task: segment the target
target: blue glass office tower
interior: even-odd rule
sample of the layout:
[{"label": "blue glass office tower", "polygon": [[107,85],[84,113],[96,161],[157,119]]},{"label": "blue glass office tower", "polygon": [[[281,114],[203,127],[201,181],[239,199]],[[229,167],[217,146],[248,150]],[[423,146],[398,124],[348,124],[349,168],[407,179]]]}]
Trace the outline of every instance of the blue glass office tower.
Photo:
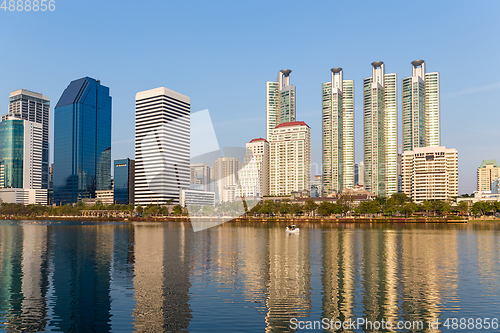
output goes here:
[{"label": "blue glass office tower", "polygon": [[24,120],[5,120],[0,123],[0,187],[13,188],[23,188],[23,169],[24,147]]},{"label": "blue glass office tower", "polygon": [[55,108],[54,119],[54,203],[59,204],[75,203],[84,198],[95,198],[95,190],[106,190],[111,188],[111,133],[112,103],[108,87],[101,85],[101,81],[86,77],[71,82],[63,93]]},{"label": "blue glass office tower", "polygon": [[127,158],[127,159],[114,160],[114,200],[115,204],[122,204],[126,205],[130,204],[134,204],[134,179],[135,161]]}]

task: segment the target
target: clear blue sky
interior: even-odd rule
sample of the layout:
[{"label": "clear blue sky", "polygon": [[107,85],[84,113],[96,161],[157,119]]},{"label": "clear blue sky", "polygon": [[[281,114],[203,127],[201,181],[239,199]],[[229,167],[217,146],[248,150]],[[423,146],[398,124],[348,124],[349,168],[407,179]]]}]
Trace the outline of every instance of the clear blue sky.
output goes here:
[{"label": "clear blue sky", "polygon": [[[297,119],[306,121],[312,128],[313,162],[321,164],[321,83],[328,81],[331,67],[343,67],[345,79],[354,79],[356,99],[356,162],[363,160],[362,113],[362,79],[371,75],[371,61],[380,60],[385,62],[387,72],[397,72],[400,89],[402,78],[411,75],[411,60],[425,59],[428,71],[441,72],[441,124],[442,144],[459,151],[459,193],[469,193],[476,189],[476,169],[484,159],[500,159],[500,102],[499,38],[500,26],[500,1],[351,1],[184,1],[150,0],[136,1],[56,0],[55,12],[0,12],[0,114],[7,113],[8,96],[11,91],[22,88],[42,93],[50,97],[52,109],[71,80],[86,76],[96,78],[110,88],[113,99],[113,134],[112,159],[134,157],[134,98],[136,92],[162,86],[178,91],[191,97],[192,112],[209,108],[220,146],[242,146],[252,138],[265,136],[265,82],[276,79],[277,72],[284,68],[292,68],[291,81],[297,88]],[[401,96],[398,101],[401,110]]]}]

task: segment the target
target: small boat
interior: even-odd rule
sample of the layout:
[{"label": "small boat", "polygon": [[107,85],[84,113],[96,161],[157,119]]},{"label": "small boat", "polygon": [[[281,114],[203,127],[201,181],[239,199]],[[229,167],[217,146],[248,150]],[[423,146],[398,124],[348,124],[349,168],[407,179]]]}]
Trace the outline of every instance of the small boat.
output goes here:
[{"label": "small boat", "polygon": [[289,234],[292,233],[299,233],[300,231],[300,229],[294,225],[290,225],[288,226],[287,226],[285,230],[287,231],[285,232]]}]

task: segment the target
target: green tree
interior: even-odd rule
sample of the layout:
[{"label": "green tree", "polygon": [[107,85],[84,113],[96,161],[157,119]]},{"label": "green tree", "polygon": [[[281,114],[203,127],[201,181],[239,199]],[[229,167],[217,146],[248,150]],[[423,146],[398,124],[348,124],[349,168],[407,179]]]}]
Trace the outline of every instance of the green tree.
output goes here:
[{"label": "green tree", "polygon": [[314,214],[318,207],[314,199],[307,199],[303,207],[303,210],[310,216],[314,216]]},{"label": "green tree", "polygon": [[416,204],[415,204],[411,202],[408,202],[402,206],[401,209],[401,213],[405,214],[406,218],[407,218],[415,212],[417,208]]},{"label": "green tree", "polygon": [[172,211],[174,215],[178,216],[182,215],[182,207],[180,205],[176,205],[174,206]]},{"label": "green tree", "polygon": [[136,208],[136,210],[137,214],[142,215],[144,211],[144,208],[140,205],[139,204]]},{"label": "green tree", "polygon": [[463,215],[467,215],[469,212],[469,205],[467,201],[460,201],[457,206],[457,210]]}]

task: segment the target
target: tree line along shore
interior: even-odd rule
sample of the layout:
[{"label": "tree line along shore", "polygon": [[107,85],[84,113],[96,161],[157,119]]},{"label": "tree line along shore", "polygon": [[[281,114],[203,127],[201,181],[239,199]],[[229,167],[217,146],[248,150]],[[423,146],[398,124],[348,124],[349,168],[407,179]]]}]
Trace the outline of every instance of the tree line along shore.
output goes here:
[{"label": "tree line along shore", "polygon": [[379,197],[369,201],[365,201],[355,204],[353,200],[348,197],[341,197],[335,202],[329,202],[325,201],[318,204],[311,198],[302,203],[297,203],[287,199],[277,202],[266,200],[251,204],[244,204],[244,210],[238,208],[236,202],[224,203],[215,207],[211,206],[191,206],[187,209],[177,205],[159,205],[151,204],[144,207],[131,205],[104,205],[98,202],[91,206],[86,206],[81,202],[75,205],[51,206],[14,204],[4,203],[0,204],[0,218],[5,219],[48,219],[56,217],[65,218],[81,218],[93,220],[127,220],[136,221],[163,220],[167,221],[203,218],[212,218],[233,217],[240,221],[247,220],[267,220],[271,221],[285,219],[304,220],[353,221],[359,222],[386,221],[400,221],[417,222],[466,220],[472,218],[493,218],[500,215],[500,202],[490,202],[480,201],[471,205],[466,202],[461,202],[454,206],[444,201],[428,201],[418,204],[413,203],[404,193],[393,194],[390,198]]}]

